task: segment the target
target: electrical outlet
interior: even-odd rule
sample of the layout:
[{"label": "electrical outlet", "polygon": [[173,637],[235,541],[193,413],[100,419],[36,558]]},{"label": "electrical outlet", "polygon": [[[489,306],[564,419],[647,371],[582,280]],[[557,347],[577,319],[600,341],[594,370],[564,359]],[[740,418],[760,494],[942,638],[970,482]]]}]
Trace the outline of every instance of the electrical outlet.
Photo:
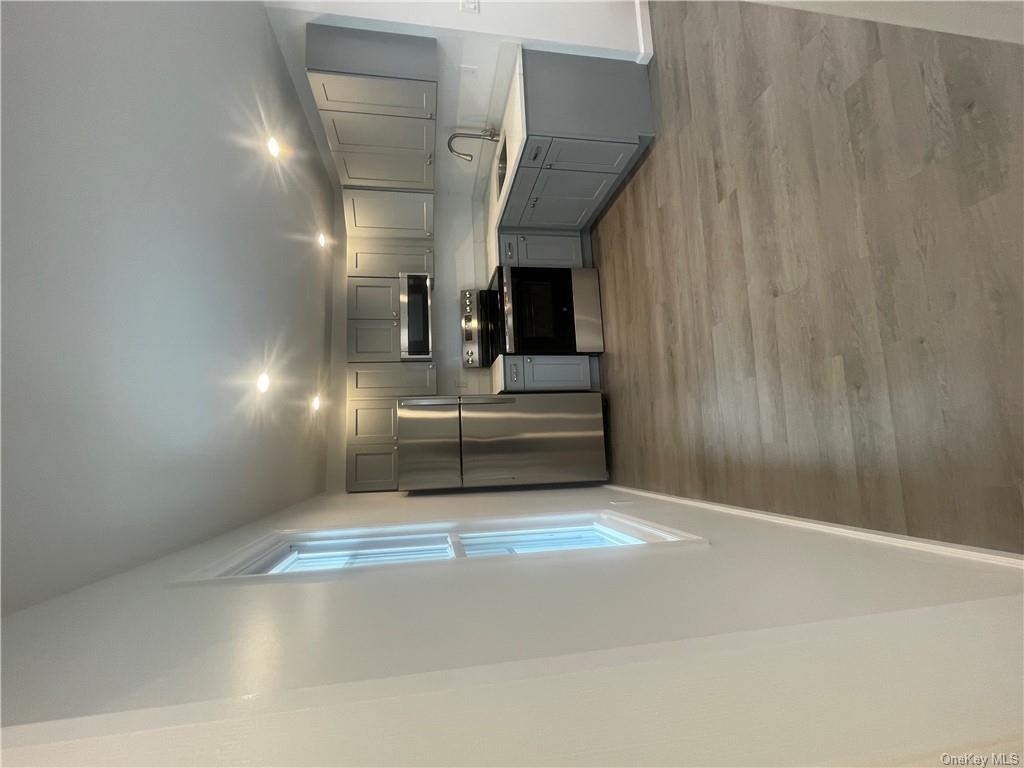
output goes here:
[{"label": "electrical outlet", "polygon": [[480,0],[459,0],[460,11],[467,13],[480,13]]}]

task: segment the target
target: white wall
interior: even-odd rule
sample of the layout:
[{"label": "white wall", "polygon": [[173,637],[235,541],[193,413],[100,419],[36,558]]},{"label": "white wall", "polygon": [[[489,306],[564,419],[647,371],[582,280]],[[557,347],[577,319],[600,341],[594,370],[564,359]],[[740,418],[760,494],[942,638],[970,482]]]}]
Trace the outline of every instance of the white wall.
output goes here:
[{"label": "white wall", "polygon": [[[2,267],[3,395],[3,609],[9,612],[145,561],[316,494],[324,482],[323,416],[312,420],[307,400],[323,377],[328,259],[313,242],[318,229],[330,231],[332,194],[261,4],[4,4],[2,10],[3,263]],[[291,150],[278,167],[262,148],[268,128]],[[274,382],[267,396],[258,398],[252,382],[265,365]]]},{"label": "white wall", "polygon": [[375,21],[380,23],[374,28],[361,23],[357,26],[385,31],[434,36],[443,30],[495,35],[533,49],[623,59],[647,63],[652,53],[647,0],[593,0],[586,2],[555,0],[480,0],[478,14],[462,11],[457,0],[417,2],[413,0],[386,2],[336,0],[321,2],[271,0],[267,5],[334,16],[336,22],[355,21]]}]

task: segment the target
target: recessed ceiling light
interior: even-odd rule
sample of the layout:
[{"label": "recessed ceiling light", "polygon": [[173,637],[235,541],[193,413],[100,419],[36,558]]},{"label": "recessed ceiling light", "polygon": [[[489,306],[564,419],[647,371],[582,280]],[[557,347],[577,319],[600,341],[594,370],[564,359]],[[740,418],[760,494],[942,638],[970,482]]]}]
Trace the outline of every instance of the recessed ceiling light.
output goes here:
[{"label": "recessed ceiling light", "polygon": [[280,147],[275,137],[270,137],[266,143],[267,149],[271,156],[275,158],[279,156],[280,151]]},{"label": "recessed ceiling light", "polygon": [[312,411],[316,412],[320,409],[321,403],[321,399],[319,395],[315,395],[312,399],[311,404]]},{"label": "recessed ceiling light", "polygon": [[258,390],[262,393],[264,393],[268,391],[270,384],[270,379],[268,373],[264,371],[258,376],[256,384]]},{"label": "recessed ceiling light", "polygon": [[324,233],[320,232],[318,235],[317,241],[322,249],[326,246],[326,237]]}]

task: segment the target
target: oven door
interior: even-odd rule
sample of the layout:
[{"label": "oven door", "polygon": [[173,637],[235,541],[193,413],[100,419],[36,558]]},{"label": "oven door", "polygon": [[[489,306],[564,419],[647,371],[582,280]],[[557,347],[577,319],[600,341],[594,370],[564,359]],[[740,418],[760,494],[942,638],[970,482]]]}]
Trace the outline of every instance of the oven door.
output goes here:
[{"label": "oven door", "polygon": [[560,268],[504,267],[502,299],[506,326],[506,347],[510,354],[543,355],[575,354],[576,350],[576,338],[572,270]]},{"label": "oven door", "polygon": [[400,347],[402,360],[432,360],[432,330],[431,325],[432,279],[427,273],[399,273],[400,305]]}]

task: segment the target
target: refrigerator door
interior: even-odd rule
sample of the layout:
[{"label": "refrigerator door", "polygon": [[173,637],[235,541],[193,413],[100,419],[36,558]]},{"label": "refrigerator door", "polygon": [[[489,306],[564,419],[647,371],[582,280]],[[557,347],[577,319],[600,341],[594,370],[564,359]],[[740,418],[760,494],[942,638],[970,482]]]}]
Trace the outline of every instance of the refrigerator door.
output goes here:
[{"label": "refrigerator door", "polygon": [[513,396],[465,396],[461,398],[462,450],[463,486],[472,487],[604,481],[608,479],[605,451],[601,393],[575,393],[571,394],[528,394]]},{"label": "refrigerator door", "polygon": [[457,397],[434,398],[400,398],[398,404],[398,488],[405,491],[431,489],[457,488],[462,486],[461,468],[459,402]]}]

